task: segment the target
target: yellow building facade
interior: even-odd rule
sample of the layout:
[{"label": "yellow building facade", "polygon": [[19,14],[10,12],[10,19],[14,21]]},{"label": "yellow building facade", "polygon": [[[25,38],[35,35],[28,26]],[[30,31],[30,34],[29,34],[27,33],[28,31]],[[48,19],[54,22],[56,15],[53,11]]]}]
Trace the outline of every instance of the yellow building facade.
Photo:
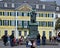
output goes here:
[{"label": "yellow building facade", "polygon": [[[15,9],[0,9],[0,40],[2,36],[6,33],[9,35],[11,35],[13,32],[16,37],[16,32],[17,34],[17,38],[21,38],[19,37],[24,36],[25,39],[28,35],[29,33],[29,31],[28,27],[30,20],[30,12],[33,11],[32,7],[28,4],[24,3],[23,4]],[[36,19],[36,20],[38,24],[38,30],[42,38],[43,33],[44,34],[45,34],[47,39],[49,39],[50,35],[51,37],[54,36],[55,36],[55,31],[54,33],[55,25],[55,20],[54,22],[55,18],[55,12],[53,11],[39,11],[35,10],[36,14],[37,12]],[[16,28],[17,29],[17,33],[16,30]],[[17,19],[17,23],[16,21]],[[17,28],[16,27],[17,24]]]},{"label": "yellow building facade", "polygon": [[[10,12],[17,12],[13,10],[0,10],[0,13],[2,13],[2,15],[0,15],[0,20],[2,22],[0,27],[0,40],[1,38],[5,34],[5,32],[8,32],[8,35],[11,35],[12,31],[15,31],[16,26],[14,26],[14,24],[12,26],[10,21],[13,21],[16,20],[16,16],[12,16],[10,15]],[[48,17],[48,14],[53,14],[53,12],[35,12],[39,14],[46,14],[46,17],[42,17],[42,15],[41,16],[38,16],[36,17],[36,20],[39,25],[38,27],[38,30],[41,36],[42,36],[43,33],[43,30],[45,33],[47,38],[49,38],[49,30],[50,32],[53,32],[53,29],[52,28],[53,28],[53,23],[52,23],[54,19],[53,17]],[[26,37],[24,36],[24,31],[27,31],[27,36],[29,34],[29,29],[28,28],[25,28],[20,26],[18,26],[17,30],[18,29],[18,31],[20,30],[21,31],[21,34],[22,36]],[[20,20],[20,21],[30,21],[30,16],[19,16],[17,17],[19,21]],[[9,13],[9,15],[8,16],[4,16],[3,13],[6,12]],[[48,22],[51,22],[51,25],[50,26],[48,26]],[[4,25],[4,21],[6,20],[6,24]],[[23,12],[23,11],[19,11],[19,12]],[[44,26],[43,24],[45,24]],[[20,37],[19,35],[18,37]],[[7,23],[8,22],[8,24]],[[44,22],[42,23],[42,22]],[[25,12],[25,11],[24,11]]]}]

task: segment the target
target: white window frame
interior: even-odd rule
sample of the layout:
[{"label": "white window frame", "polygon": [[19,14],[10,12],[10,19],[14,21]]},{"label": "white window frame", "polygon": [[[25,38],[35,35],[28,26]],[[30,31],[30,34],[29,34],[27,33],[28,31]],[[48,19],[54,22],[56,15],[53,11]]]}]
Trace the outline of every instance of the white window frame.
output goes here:
[{"label": "white window frame", "polygon": [[59,11],[59,7],[56,7],[56,11]]},{"label": "white window frame", "polygon": [[43,5],[43,9],[45,9],[45,5]]},{"label": "white window frame", "polygon": [[13,2],[12,5],[13,9],[15,7]]},{"label": "white window frame", "polygon": [[15,26],[15,20],[11,20],[11,23],[10,21],[11,26]]},{"label": "white window frame", "polygon": [[0,1],[4,1],[2,0],[0,0]]},{"label": "white window frame", "polygon": [[7,7],[7,3],[4,3],[4,7]]},{"label": "white window frame", "polygon": [[39,9],[39,4],[36,4],[36,9]]}]

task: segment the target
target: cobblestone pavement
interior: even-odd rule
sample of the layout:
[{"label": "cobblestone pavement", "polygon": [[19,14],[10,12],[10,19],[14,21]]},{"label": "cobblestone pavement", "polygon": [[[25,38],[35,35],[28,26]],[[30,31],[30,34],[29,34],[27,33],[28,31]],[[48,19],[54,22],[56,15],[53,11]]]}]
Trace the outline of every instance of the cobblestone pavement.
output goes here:
[{"label": "cobblestone pavement", "polygon": [[[0,41],[0,48],[26,48],[26,46],[25,45],[13,46],[15,47],[8,46],[4,46],[2,41]],[[40,47],[38,48],[60,48],[60,43],[57,44],[59,45],[40,45]],[[37,47],[36,46],[36,48],[37,48]]]}]

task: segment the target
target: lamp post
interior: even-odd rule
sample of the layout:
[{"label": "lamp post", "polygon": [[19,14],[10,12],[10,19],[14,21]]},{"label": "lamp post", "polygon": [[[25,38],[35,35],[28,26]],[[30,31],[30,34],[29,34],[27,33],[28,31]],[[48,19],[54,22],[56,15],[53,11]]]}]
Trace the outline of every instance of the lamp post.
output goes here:
[{"label": "lamp post", "polygon": [[15,30],[15,34],[16,40],[18,38],[18,34],[17,25],[17,10],[16,13],[16,25]]}]

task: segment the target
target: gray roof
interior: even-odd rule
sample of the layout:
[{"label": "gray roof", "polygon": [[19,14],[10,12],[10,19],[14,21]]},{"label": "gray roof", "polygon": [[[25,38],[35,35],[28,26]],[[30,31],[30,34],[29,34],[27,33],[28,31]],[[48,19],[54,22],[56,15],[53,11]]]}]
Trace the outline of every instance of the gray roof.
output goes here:
[{"label": "gray roof", "polygon": [[[22,5],[24,3],[25,3],[29,4],[32,8],[33,9],[37,10],[38,11],[56,11],[56,7],[58,6],[56,3],[56,1],[48,1],[50,2],[45,1],[35,0],[4,0],[0,1],[0,9],[11,9],[15,9]],[[36,6],[34,5],[39,4],[39,9],[36,9]],[[15,5],[15,6],[16,7],[12,8],[11,4],[12,5],[13,2]],[[8,7],[4,7],[4,3],[7,3]],[[42,8],[42,5],[45,5],[45,9]],[[58,11],[56,12],[60,12],[60,10]],[[59,7],[60,9],[60,6]]]}]

